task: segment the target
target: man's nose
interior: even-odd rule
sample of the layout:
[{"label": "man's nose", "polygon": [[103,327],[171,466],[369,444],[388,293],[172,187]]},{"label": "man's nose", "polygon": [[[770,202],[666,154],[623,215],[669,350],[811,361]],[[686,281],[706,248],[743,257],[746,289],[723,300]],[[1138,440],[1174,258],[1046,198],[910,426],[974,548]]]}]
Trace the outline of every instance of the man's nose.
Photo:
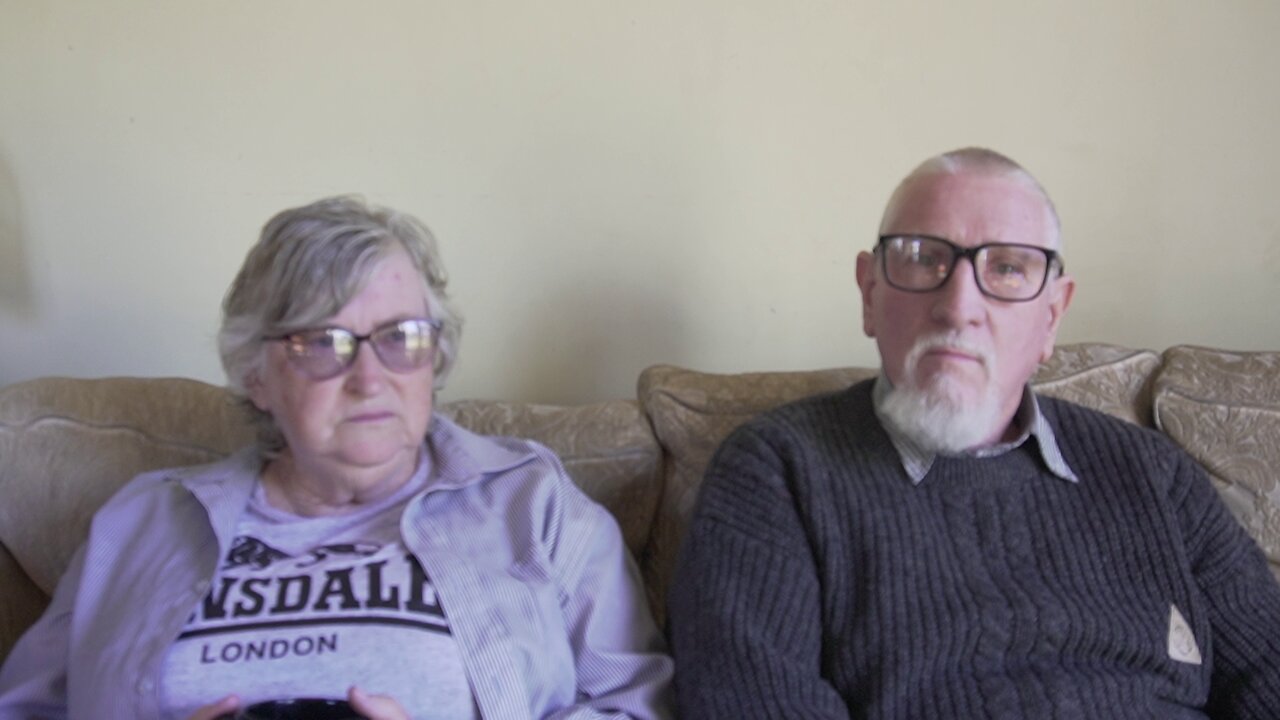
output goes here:
[{"label": "man's nose", "polygon": [[946,283],[935,292],[936,297],[932,310],[934,320],[950,328],[957,328],[981,322],[986,313],[988,299],[982,292],[976,281],[975,267],[969,258],[961,257],[957,261]]}]

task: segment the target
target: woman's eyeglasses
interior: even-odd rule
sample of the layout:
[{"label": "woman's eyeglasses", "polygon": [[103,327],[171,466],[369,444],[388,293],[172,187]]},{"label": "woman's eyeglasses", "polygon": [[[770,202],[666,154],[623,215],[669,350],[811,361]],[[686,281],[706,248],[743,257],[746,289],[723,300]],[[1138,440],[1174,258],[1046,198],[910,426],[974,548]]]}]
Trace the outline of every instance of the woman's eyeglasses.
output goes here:
[{"label": "woman's eyeglasses", "polygon": [[273,336],[264,336],[263,340],[283,342],[287,355],[293,366],[309,379],[319,381],[330,379],[343,373],[354,364],[361,343],[367,342],[385,367],[393,372],[406,373],[417,370],[433,362],[441,325],[439,321],[426,318],[412,318],[389,322],[379,326],[366,335],[358,335],[342,327],[330,327],[300,330]]}]

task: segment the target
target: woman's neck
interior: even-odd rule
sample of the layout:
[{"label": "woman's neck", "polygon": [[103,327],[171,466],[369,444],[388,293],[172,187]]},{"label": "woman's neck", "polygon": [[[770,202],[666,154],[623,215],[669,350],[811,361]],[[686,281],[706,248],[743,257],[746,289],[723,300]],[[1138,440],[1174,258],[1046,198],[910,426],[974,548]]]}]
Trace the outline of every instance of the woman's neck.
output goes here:
[{"label": "woman's neck", "polygon": [[417,468],[421,453],[410,465],[399,464],[386,468],[363,468],[355,472],[340,472],[321,464],[301,464],[286,450],[283,454],[267,462],[263,468],[261,475],[265,498],[272,507],[303,517],[315,517],[345,514],[392,495],[409,481]]}]

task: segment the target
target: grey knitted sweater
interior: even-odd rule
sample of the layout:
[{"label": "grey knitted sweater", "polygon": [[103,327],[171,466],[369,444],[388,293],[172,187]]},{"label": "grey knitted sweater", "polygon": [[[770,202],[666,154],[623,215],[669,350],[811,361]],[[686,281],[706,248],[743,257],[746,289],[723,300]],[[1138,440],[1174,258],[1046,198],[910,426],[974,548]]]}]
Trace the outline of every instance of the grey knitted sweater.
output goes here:
[{"label": "grey knitted sweater", "polygon": [[939,457],[921,484],[914,487],[872,409],[869,381],[843,392],[804,400],[762,415],[734,432],[713,458],[668,598],[679,705],[685,718],[880,718],[925,719],[1280,718],[1280,591],[1261,553],[1226,510],[1201,468],[1162,435],[1059,400],[1038,399],[1079,484],[1053,476],[1028,445],[995,458]]}]

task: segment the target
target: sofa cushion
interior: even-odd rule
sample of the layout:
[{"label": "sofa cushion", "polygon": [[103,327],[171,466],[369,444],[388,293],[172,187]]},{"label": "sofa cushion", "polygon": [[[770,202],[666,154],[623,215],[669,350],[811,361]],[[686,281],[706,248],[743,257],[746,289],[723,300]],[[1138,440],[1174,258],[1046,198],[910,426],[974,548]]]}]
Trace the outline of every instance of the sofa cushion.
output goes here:
[{"label": "sofa cushion", "polygon": [[[717,447],[734,428],[755,414],[806,396],[839,389],[877,374],[872,368],[844,368],[810,371],[749,373],[730,375],[705,373],[668,366],[646,368],[639,379],[639,398],[665,452],[665,489],[652,537],[642,561],[654,608],[661,608],[678,549],[706,467]],[[1061,346],[1032,380],[1037,391],[1098,408],[1135,423],[1150,424],[1149,377],[1159,364],[1161,358],[1153,352],[1094,343]]]},{"label": "sofa cushion", "polygon": [[1082,343],[1058,346],[1050,359],[1042,365],[1030,382],[1037,393],[1067,400],[1096,409],[1145,427],[1152,427],[1151,379],[1161,364],[1161,356],[1149,350],[1137,350],[1101,343]]},{"label": "sofa cushion", "polygon": [[648,541],[661,494],[660,448],[635,400],[614,400],[574,406],[557,406],[507,402],[470,400],[445,403],[439,411],[461,425],[482,434],[515,436],[534,440],[554,450],[576,484],[589,496],[610,510],[619,523],[628,548],[636,558]]},{"label": "sofa cushion", "polygon": [[0,467],[0,494],[6,501],[0,507],[0,539],[43,592],[50,594],[74,550],[85,537],[90,516],[125,482],[140,472],[158,467],[209,463],[251,440],[251,434],[231,396],[219,388],[192,380],[122,378],[98,380],[51,378],[10,386],[0,391],[0,455],[6,459]]},{"label": "sofa cushion", "polygon": [[1164,366],[1156,378],[1154,389],[1155,423],[1208,470],[1228,506],[1262,548],[1280,578],[1280,388],[1280,352],[1232,352],[1179,345],[1164,352]]}]

